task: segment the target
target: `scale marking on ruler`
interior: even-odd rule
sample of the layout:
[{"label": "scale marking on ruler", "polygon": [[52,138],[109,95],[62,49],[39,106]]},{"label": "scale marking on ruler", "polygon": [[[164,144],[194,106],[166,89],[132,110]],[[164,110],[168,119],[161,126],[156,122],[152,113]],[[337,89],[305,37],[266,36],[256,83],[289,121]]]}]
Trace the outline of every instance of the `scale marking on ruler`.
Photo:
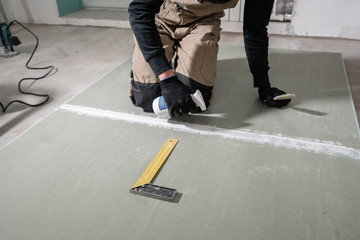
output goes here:
[{"label": "scale marking on ruler", "polygon": [[169,201],[173,201],[176,194],[176,190],[174,189],[158,186],[151,184],[151,182],[157,173],[172,151],[178,142],[180,140],[174,139],[168,139],[152,160],[140,177],[133,186],[130,190],[131,193],[142,195],[159,199]]}]

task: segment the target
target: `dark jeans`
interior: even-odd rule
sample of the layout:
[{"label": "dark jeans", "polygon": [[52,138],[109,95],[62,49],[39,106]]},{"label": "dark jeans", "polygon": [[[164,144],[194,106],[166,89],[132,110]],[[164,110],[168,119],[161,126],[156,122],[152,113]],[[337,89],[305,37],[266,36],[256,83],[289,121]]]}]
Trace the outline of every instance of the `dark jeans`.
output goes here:
[{"label": "dark jeans", "polygon": [[267,26],[269,22],[274,0],[246,0],[245,4],[244,15],[244,23],[243,27],[245,48],[250,69],[254,79],[254,87],[264,87],[270,85],[268,74],[269,67],[268,56],[268,42],[269,42],[267,30]]}]

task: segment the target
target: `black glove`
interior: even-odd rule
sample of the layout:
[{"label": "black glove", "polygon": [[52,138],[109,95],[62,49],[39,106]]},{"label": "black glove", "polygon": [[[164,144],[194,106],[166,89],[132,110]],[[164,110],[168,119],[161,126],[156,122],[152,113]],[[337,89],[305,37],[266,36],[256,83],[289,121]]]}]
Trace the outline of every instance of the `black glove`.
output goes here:
[{"label": "black glove", "polygon": [[285,92],[276,88],[268,86],[269,87],[260,87],[258,90],[260,100],[272,107],[276,107],[280,108],[286,106],[291,101],[290,99],[282,100],[274,100],[273,98],[280,95],[285,94],[287,94]]},{"label": "black glove", "polygon": [[175,75],[164,80],[160,81],[161,92],[166,104],[168,108],[169,114],[172,117],[176,116],[180,116],[183,114],[194,113],[198,111],[198,109],[196,105],[193,101],[190,95],[191,93],[189,88],[177,79]]}]

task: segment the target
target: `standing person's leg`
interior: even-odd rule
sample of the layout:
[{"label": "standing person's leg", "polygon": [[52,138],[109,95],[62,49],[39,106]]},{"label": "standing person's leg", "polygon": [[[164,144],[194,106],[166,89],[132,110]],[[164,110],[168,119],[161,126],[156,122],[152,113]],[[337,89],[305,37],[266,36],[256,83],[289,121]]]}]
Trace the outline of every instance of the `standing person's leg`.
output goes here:
[{"label": "standing person's leg", "polygon": [[[135,106],[143,108],[144,111],[153,111],[152,107],[152,103],[154,99],[161,95],[161,91],[160,87],[159,80],[155,75],[149,64],[145,60],[143,55],[137,43],[135,37],[135,44],[132,61],[131,79],[129,93],[130,98],[132,102]],[[174,41],[165,33],[161,33],[160,35],[167,58],[170,62],[174,54]]]},{"label": "standing person's leg", "polygon": [[254,79],[254,87],[265,87],[270,85],[268,74],[269,67],[268,56],[268,42],[269,42],[267,30],[267,26],[269,22],[274,0],[246,0],[245,4],[244,15],[244,28],[243,26],[245,48],[250,69]]}]

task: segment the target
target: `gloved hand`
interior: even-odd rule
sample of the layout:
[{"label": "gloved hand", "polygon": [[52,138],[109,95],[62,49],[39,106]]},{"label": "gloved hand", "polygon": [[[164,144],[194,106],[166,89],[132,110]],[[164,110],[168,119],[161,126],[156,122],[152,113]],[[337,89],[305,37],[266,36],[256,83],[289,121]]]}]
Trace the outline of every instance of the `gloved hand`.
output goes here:
[{"label": "gloved hand", "polygon": [[176,75],[172,76],[160,81],[161,92],[166,104],[168,108],[169,114],[172,117],[177,117],[183,114],[194,113],[198,111],[198,109],[196,105],[193,101],[190,95],[191,93],[189,88],[177,79]]},{"label": "gloved hand", "polygon": [[291,100],[292,99],[280,100],[274,100],[273,98],[280,95],[285,94],[287,94],[285,92],[274,87],[269,86],[267,87],[260,87],[258,90],[260,100],[265,103],[272,107],[276,107],[280,108],[287,105]]}]

